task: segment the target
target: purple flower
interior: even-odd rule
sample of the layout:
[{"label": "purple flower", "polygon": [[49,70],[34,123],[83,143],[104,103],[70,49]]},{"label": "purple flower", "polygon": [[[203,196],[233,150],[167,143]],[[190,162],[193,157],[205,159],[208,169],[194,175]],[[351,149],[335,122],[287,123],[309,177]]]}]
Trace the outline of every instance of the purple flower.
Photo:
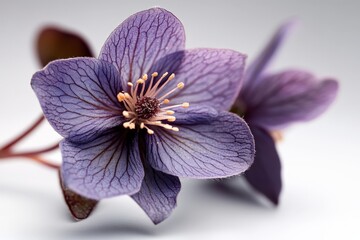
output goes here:
[{"label": "purple flower", "polygon": [[275,204],[278,204],[279,196],[282,185],[280,160],[276,150],[274,141],[269,133],[272,131],[280,130],[292,123],[300,121],[308,121],[318,116],[325,111],[335,98],[338,90],[338,85],[337,81],[330,79],[319,80],[310,73],[302,70],[287,70],[277,73],[267,73],[267,67],[293,24],[292,22],[287,22],[281,26],[257,59],[246,69],[245,76],[244,85],[233,107],[233,111],[244,117],[249,125],[254,137],[256,145],[256,152],[254,164],[245,174],[247,181],[257,190],[264,195]]},{"label": "purple flower", "polygon": [[180,188],[179,177],[200,178],[222,178],[242,173],[252,164],[254,155],[254,144],[252,135],[246,123],[234,114],[226,112],[231,106],[239,91],[244,65],[245,56],[232,50],[204,49],[184,50],[185,33],[181,22],[169,12],[160,8],[154,8],[134,14],[117,27],[106,41],[98,58],[77,58],[52,62],[42,70],[34,74],[31,83],[46,117],[55,130],[64,137],[61,148],[63,158],[62,175],[65,186],[85,197],[95,200],[125,194],[130,195],[144,210],[155,224],[165,219],[176,205],[176,198]]}]

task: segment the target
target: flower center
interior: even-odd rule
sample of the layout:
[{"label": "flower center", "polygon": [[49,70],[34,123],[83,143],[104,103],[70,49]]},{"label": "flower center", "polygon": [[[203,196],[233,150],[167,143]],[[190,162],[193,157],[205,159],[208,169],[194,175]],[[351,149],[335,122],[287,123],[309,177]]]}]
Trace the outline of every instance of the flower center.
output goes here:
[{"label": "flower center", "polygon": [[136,113],[138,118],[143,119],[148,119],[156,115],[157,112],[159,111],[160,103],[156,98],[146,97],[144,97],[140,99],[135,103],[135,113]]},{"label": "flower center", "polygon": [[175,78],[175,74],[171,74],[164,83],[160,87],[160,83],[168,76],[168,72],[164,73],[156,83],[153,82],[158,76],[157,72],[151,73],[151,79],[145,92],[145,84],[148,79],[147,74],[144,74],[141,78],[137,80],[135,85],[129,82],[128,85],[131,89],[127,92],[120,92],[117,96],[119,102],[123,102],[126,110],[122,111],[125,118],[129,119],[129,121],[123,123],[124,128],[135,129],[137,125],[142,129],[146,129],[149,135],[154,133],[150,126],[158,126],[175,131],[179,131],[179,128],[173,126],[167,123],[176,121],[175,115],[173,116],[175,112],[169,109],[180,107],[186,108],[189,107],[189,103],[185,102],[181,104],[173,105],[167,105],[171,102],[167,97],[177,90],[185,87],[183,82],[178,83],[176,87],[163,95],[159,97],[158,95],[163,88],[171,81]]}]

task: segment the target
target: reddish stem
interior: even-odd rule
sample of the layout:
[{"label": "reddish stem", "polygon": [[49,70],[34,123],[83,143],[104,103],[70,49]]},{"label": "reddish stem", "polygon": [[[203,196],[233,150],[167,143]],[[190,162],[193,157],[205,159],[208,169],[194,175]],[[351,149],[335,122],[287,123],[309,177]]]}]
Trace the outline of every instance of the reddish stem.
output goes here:
[{"label": "reddish stem", "polygon": [[49,147],[42,149],[34,151],[24,152],[17,153],[13,153],[10,151],[4,151],[4,152],[0,157],[0,158],[15,157],[24,157],[38,155],[40,154],[49,152],[57,149],[58,147],[59,149],[59,143],[57,143]]},{"label": "reddish stem", "polygon": [[45,118],[44,119],[44,115],[41,115],[27,130],[14,139],[8,143],[3,147],[0,150],[1,151],[3,151],[8,150],[18,142],[28,135],[29,134],[36,128],[38,127]]}]

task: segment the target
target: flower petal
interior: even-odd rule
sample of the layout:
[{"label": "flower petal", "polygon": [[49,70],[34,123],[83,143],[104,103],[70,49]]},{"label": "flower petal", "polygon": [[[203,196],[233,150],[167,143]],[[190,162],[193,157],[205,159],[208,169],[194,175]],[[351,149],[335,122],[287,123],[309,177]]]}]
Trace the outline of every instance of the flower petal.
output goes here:
[{"label": "flower petal", "polygon": [[305,121],[310,120],[318,116],[326,110],[336,97],[338,86],[337,81],[330,79],[319,81],[312,75],[309,72],[290,70],[265,77],[262,84],[256,89],[257,95],[253,95],[251,102],[248,103],[245,117],[248,122],[252,124],[261,126],[268,130],[272,130],[282,128],[295,121]]},{"label": "flower petal", "polygon": [[158,224],[164,220],[170,215],[172,211],[176,206],[176,199],[181,187],[181,185],[178,177],[166,174],[156,170],[146,164],[145,171],[146,172],[140,191],[135,194],[131,196],[140,206],[147,214],[154,223],[154,224]]},{"label": "flower petal", "polygon": [[262,80],[260,77],[264,72],[276,53],[278,52],[279,48],[288,35],[290,31],[293,27],[297,21],[286,21],[279,27],[265,47],[259,55],[254,61],[254,62],[249,65],[245,72],[244,82],[244,86],[242,89],[242,95],[246,95],[251,97],[253,93],[253,87],[258,85]]},{"label": "flower petal", "polygon": [[31,81],[32,86],[39,100],[44,113],[49,122],[59,134],[66,138],[70,138],[72,141],[85,142],[95,137],[104,130],[117,125],[123,121],[122,110],[123,106],[117,101],[116,95],[122,90],[118,74],[115,69],[111,64],[91,58],[74,58],[74,59],[54,61],[42,70],[34,74]]},{"label": "flower petal", "polygon": [[87,218],[92,212],[96,206],[98,202],[98,201],[84,197],[74,192],[67,187],[62,180],[61,173],[59,175],[61,187],[64,199],[69,209],[72,216],[77,220],[82,220]]},{"label": "flower petal", "polygon": [[[184,51],[182,56],[179,51],[172,61],[163,61],[166,66],[170,69],[175,65],[179,65],[174,72],[176,75],[175,79],[168,83],[168,84],[159,95],[160,96],[175,88],[179,82],[184,82],[184,87],[168,97],[175,103],[189,102],[192,104],[202,104],[211,106],[219,110],[229,110],[234,101],[238,95],[241,87],[246,56],[236,51],[223,49],[194,49]],[[163,67],[158,67],[167,71],[171,71]]]},{"label": "flower petal", "polygon": [[246,123],[239,117],[233,114],[226,112],[220,112],[214,115],[212,109],[208,108],[211,113],[207,113],[205,107],[191,107],[188,111],[188,115],[192,116],[191,121],[187,122],[185,118],[177,120],[173,123],[179,128],[179,132],[158,128],[154,129],[155,133],[146,137],[147,145],[147,154],[150,164],[156,169],[169,174],[182,177],[201,178],[219,178],[231,176],[239,174],[247,170],[253,161],[254,153],[254,143],[252,135]]},{"label": "flower petal", "polygon": [[85,40],[75,33],[71,32],[55,27],[48,26],[42,29],[38,36],[37,41],[37,48],[38,56],[43,67],[50,62],[57,59],[61,59],[77,57],[93,57],[92,51],[88,45]]},{"label": "flower petal", "polygon": [[90,142],[81,144],[71,142],[65,139],[60,143],[63,159],[62,172],[62,176],[65,183],[69,188],[79,194],[89,198],[97,200],[123,194],[133,194],[139,191],[144,175],[144,170],[140,158],[137,135],[130,131],[126,131],[122,128],[116,128],[109,131],[105,132],[97,138]]},{"label": "flower petal", "polygon": [[279,201],[279,197],[281,190],[282,186],[281,173],[281,166],[280,159],[277,153],[274,141],[267,131],[257,127],[249,126],[254,136],[255,142],[255,147],[256,151],[254,163],[244,175],[246,179],[254,189],[258,191],[266,197],[276,205],[277,205]]},{"label": "flower petal", "polygon": [[150,67],[158,60],[166,55],[184,48],[185,40],[185,35],[182,23],[171,13],[161,8],[152,8],[132,15],[128,18],[113,31],[105,43],[98,58],[107,61],[115,65],[126,83],[127,81],[134,82],[144,74],[149,74]]}]

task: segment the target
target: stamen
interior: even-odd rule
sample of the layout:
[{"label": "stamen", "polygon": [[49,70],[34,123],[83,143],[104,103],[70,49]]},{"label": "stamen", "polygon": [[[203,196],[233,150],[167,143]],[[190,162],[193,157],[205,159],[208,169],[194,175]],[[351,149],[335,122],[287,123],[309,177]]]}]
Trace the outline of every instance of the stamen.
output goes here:
[{"label": "stamen", "polygon": [[161,77],[151,89],[149,86],[149,88],[145,95],[152,97],[156,96],[154,94],[161,82],[168,74],[168,72],[165,72]]},{"label": "stamen", "polygon": [[118,92],[117,98],[119,102],[121,102],[125,100],[125,96],[124,93],[120,92],[119,94]]},{"label": "stamen", "polygon": [[122,112],[124,117],[129,118],[130,116],[129,112],[128,111],[124,111]]},{"label": "stamen", "polygon": [[188,108],[189,107],[189,103],[188,102],[184,102],[182,105],[183,108]]},{"label": "stamen", "polygon": [[[188,108],[190,103],[186,102],[166,107],[162,107],[161,105],[170,103],[170,100],[166,97],[178,89],[184,89],[184,83],[182,82],[178,83],[175,88],[174,88],[159,98],[156,97],[170,81],[172,81],[175,77],[174,73],[170,74],[166,71],[154,84],[156,76],[158,78],[158,72],[153,72],[151,75],[151,79],[149,84],[144,84],[149,78],[147,74],[143,74],[135,83],[128,82],[127,85],[131,89],[127,92],[120,92],[117,96],[118,101],[124,103],[125,109],[122,113],[123,116],[129,120],[129,121],[123,123],[123,128],[135,129],[137,124],[142,129],[146,129],[148,134],[154,134],[154,130],[148,127],[150,125],[164,128],[168,130],[179,131],[179,128],[167,123],[162,121],[172,122],[176,121],[175,111],[168,109],[179,107]],[[167,75],[168,79],[164,80]]]},{"label": "stamen", "polygon": [[178,83],[177,87],[178,89],[182,89],[184,87],[184,83],[183,82],[179,82],[181,83]]},{"label": "stamen", "polygon": [[161,100],[167,96],[171,94],[178,89],[182,89],[184,87],[184,83],[182,82],[181,82],[177,84],[177,87],[173,89],[158,99]]},{"label": "stamen", "polygon": [[177,107],[188,108],[189,107],[189,103],[187,102],[183,102],[185,103],[170,106],[162,108],[162,110],[165,110]]},{"label": "stamen", "polygon": [[176,119],[176,117],[172,116],[170,116],[166,119],[170,122],[174,122]]},{"label": "stamen", "polygon": [[164,84],[158,89],[156,91],[153,95],[154,96],[156,96],[168,83],[169,82],[175,78],[175,74],[173,72],[168,78],[166,82],[164,82]]}]

